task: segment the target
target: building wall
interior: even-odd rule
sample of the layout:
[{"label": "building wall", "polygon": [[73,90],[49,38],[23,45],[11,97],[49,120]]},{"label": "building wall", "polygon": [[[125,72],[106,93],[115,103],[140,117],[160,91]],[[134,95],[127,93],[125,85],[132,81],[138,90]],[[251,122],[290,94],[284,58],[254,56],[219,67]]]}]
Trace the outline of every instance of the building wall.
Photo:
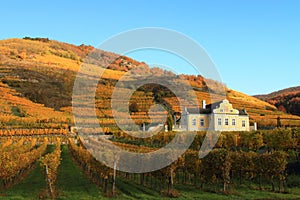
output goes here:
[{"label": "building wall", "polygon": [[[187,116],[188,120],[188,126],[187,130],[192,131],[199,131],[203,130],[203,131],[208,129],[210,120],[208,119],[210,118],[209,115],[203,114],[190,114]],[[204,123],[202,127],[201,120],[201,119],[204,120]],[[195,122],[197,123],[194,123]]]},{"label": "building wall", "polygon": [[240,116],[239,120],[240,119],[239,125],[240,123],[241,125],[242,121],[243,119],[246,123],[246,126],[245,127],[241,127],[240,130],[241,131],[250,131],[250,125],[249,116]]},{"label": "building wall", "polygon": [[[245,115],[227,114],[213,114],[212,118],[213,122],[213,130],[220,131],[249,131],[249,117]],[[220,125],[219,123],[219,118],[221,123]],[[229,123],[226,123],[226,119],[227,121]],[[244,122],[244,127],[243,124],[243,120]],[[235,125],[234,123],[235,120]]]}]

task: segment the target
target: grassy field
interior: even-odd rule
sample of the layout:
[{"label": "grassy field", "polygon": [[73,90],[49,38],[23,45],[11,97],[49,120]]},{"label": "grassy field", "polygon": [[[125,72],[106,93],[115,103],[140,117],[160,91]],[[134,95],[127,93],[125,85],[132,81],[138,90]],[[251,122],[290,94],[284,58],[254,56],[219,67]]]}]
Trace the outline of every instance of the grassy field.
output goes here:
[{"label": "grassy field", "polygon": [[[241,199],[257,200],[255,199],[300,199],[300,188],[290,189],[290,194],[281,194],[272,192],[265,190],[266,191],[255,190],[251,190],[245,187],[240,188],[238,189],[234,189],[231,193],[226,195],[224,194],[220,194],[202,191],[193,186],[177,185],[175,187],[180,193],[179,197],[174,199],[182,200],[189,199],[191,200],[194,199],[222,200]],[[123,193],[130,197],[130,199],[171,199],[173,198],[162,197],[158,192],[141,186],[134,183],[122,180],[117,181],[118,190]],[[126,199],[128,198],[123,198]]]},{"label": "grassy field", "polygon": [[[57,199],[150,199],[171,199],[160,195],[158,190],[142,186],[131,180],[129,181],[122,178],[117,178],[116,183],[117,189],[116,196],[112,198],[105,197],[105,196],[97,185],[93,184],[89,180],[77,165],[72,159],[67,146],[63,145],[62,147],[61,164],[58,171],[56,187],[57,189]],[[254,185],[250,187],[248,185],[236,188],[233,186],[230,187],[230,194],[213,193],[205,190],[201,190],[191,185],[184,185],[178,184],[174,186],[179,193],[178,200],[189,199],[210,199],[208,200],[219,199],[223,200],[235,199],[300,199],[300,188],[289,188],[289,193],[287,194],[277,193],[266,190],[261,191],[254,188],[258,187]],[[0,199],[34,199],[47,198],[45,178],[39,163],[36,164],[36,165],[27,175],[22,181],[1,194]],[[50,152],[54,149],[54,146],[49,146],[47,151]]]}]

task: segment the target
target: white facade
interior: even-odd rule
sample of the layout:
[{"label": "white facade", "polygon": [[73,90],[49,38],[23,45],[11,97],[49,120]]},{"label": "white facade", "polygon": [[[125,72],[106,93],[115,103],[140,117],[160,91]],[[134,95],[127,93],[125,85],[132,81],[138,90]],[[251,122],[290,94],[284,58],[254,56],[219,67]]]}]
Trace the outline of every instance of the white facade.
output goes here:
[{"label": "white facade", "polygon": [[181,128],[185,130],[192,131],[204,131],[208,130],[223,131],[250,131],[249,121],[249,117],[245,110],[241,110],[234,109],[227,99],[215,104],[206,106],[204,101],[202,109],[198,109],[191,111],[185,108],[181,116]]}]

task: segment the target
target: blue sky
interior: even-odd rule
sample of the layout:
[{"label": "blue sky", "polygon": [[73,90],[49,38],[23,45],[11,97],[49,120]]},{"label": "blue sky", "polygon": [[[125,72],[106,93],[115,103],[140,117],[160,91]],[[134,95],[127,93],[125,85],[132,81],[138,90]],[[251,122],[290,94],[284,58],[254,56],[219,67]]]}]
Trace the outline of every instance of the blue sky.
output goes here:
[{"label": "blue sky", "polygon": [[[146,27],[161,27],[176,30],[194,39],[206,50],[216,65],[224,82],[231,88],[251,95],[256,94],[267,93],[287,87],[300,85],[299,79],[300,71],[300,1],[278,0],[256,0],[240,1],[236,0],[186,1],[167,0],[87,1],[13,1],[1,1],[0,12],[0,39],[29,36],[34,37],[45,37],[78,45],[84,43],[96,46],[108,38],[121,32],[132,29]],[[194,73],[184,62],[172,57],[147,52],[138,54],[131,54],[134,58],[151,63],[158,63],[173,66],[178,71],[184,73]]]}]

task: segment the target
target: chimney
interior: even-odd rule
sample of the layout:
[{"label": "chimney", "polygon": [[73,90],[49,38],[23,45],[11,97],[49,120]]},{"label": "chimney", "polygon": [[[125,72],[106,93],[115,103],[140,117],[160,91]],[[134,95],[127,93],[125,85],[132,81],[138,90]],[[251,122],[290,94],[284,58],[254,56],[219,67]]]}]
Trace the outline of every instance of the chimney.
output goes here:
[{"label": "chimney", "polygon": [[206,109],[206,101],[204,100],[202,100],[202,109]]}]

